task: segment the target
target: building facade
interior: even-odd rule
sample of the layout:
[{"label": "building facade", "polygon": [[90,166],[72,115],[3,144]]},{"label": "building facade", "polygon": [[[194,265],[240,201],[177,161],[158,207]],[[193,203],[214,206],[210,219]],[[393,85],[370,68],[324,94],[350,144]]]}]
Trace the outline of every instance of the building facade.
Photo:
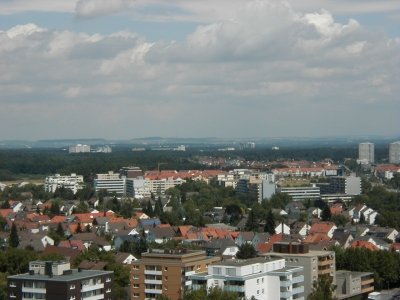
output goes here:
[{"label": "building facade", "polygon": [[74,173],[70,174],[72,175],[64,175],[56,174],[52,176],[49,176],[45,178],[45,183],[44,187],[46,192],[54,193],[55,192],[57,188],[61,188],[62,187],[66,189],[70,189],[75,194],[79,189],[83,188],[83,182],[84,180],[82,175],[77,175]]},{"label": "building facade", "polygon": [[103,299],[108,300],[112,300],[112,291],[113,271],[107,271],[70,269],[70,264],[66,262],[38,261],[32,261],[29,265],[29,273],[11,276],[8,276],[8,299],[13,299],[17,300],[28,299],[64,300],[98,300]]},{"label": "building facade", "polygon": [[361,193],[361,179],[360,177],[352,176],[332,176],[334,177],[330,177],[330,181],[328,185],[322,185],[320,186],[322,195],[323,194],[333,194],[356,195],[360,195]]},{"label": "building facade", "polygon": [[77,145],[69,147],[69,153],[89,153],[91,151],[91,147],[88,145],[77,144]]},{"label": "building facade", "polygon": [[400,164],[400,141],[398,141],[389,144],[389,163],[396,164]]},{"label": "building facade", "polygon": [[326,275],[331,277],[334,285],[336,281],[335,260],[335,251],[313,251],[309,250],[308,245],[294,242],[290,243],[280,242],[273,245],[273,252],[266,254],[275,257],[284,258],[287,264],[303,267],[304,281],[304,296],[306,299],[312,290],[313,282],[317,280],[319,276]]},{"label": "building facade", "polygon": [[277,192],[287,194],[292,197],[293,201],[300,201],[308,199],[319,199],[320,197],[320,187],[313,185],[314,186],[306,187],[279,187],[277,188]]},{"label": "building facade", "polygon": [[364,294],[365,295],[374,291],[374,274],[369,272],[354,272],[345,270],[341,270],[336,272],[336,283],[337,287],[336,292],[338,299],[345,299],[353,297]]},{"label": "building facade", "polygon": [[373,164],[374,162],[374,144],[369,142],[364,142],[366,143],[360,143],[359,146],[359,155],[358,159],[359,163],[364,164]]},{"label": "building facade", "polygon": [[109,173],[101,174],[96,174],[96,178],[94,180],[94,187],[96,192],[100,191],[101,190],[107,190],[107,192],[111,194],[114,193],[119,196],[121,196],[125,195],[125,183],[126,179],[124,176],[120,176],[120,174],[115,173],[112,171],[107,172]]},{"label": "building facade", "polygon": [[164,295],[172,299],[177,300],[182,299],[183,295],[186,290],[191,288],[192,282],[188,276],[198,273],[205,272],[209,265],[220,260],[218,257],[207,257],[204,251],[196,251],[183,249],[171,250],[160,250],[152,249],[150,252],[142,253],[142,258],[134,262],[131,266],[131,291],[132,299],[145,300],[156,299],[157,296]]},{"label": "building facade", "polygon": [[256,258],[241,260],[226,260],[212,264],[208,268],[207,272],[191,275],[190,278],[193,283],[191,287],[195,290],[203,288],[209,289],[216,287],[226,291],[234,292],[238,294],[238,299],[250,299],[253,297],[258,300],[279,299],[285,300],[300,299],[304,299],[304,288],[303,283],[304,277],[302,274],[302,267],[290,267],[285,265],[285,260],[281,258],[258,257]]}]

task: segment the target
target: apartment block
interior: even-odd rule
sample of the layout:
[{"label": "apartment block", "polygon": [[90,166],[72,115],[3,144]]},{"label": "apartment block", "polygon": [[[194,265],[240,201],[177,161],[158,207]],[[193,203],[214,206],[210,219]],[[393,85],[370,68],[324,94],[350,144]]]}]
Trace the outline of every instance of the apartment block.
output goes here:
[{"label": "apartment block", "polygon": [[313,283],[313,282],[317,280],[319,276],[326,275],[331,276],[334,284],[336,280],[335,273],[335,251],[311,251],[307,244],[291,242],[280,242],[273,245],[273,252],[266,254],[275,257],[284,258],[286,263],[291,265],[303,267],[304,281],[304,296],[306,299],[311,292]]},{"label": "apartment block", "polygon": [[193,282],[192,287],[195,291],[201,288],[208,288],[218,287],[226,291],[236,292],[238,295],[238,299],[249,299],[253,297],[259,300],[281,300],[304,299],[304,288],[303,284],[304,278],[302,274],[302,267],[291,267],[285,265],[285,260],[281,258],[261,257],[242,260],[226,260],[209,265],[207,272],[191,275],[190,278]]},{"label": "apartment block", "polygon": [[359,146],[359,153],[358,162],[362,164],[373,164],[374,162],[374,144],[369,142],[364,142],[366,143],[360,143]]},{"label": "apartment block", "polygon": [[396,164],[400,164],[400,141],[398,141],[389,144],[389,163]]},{"label": "apartment block", "polygon": [[337,287],[336,292],[338,299],[347,299],[356,296],[364,294],[366,295],[374,291],[374,274],[369,272],[355,272],[344,270],[340,270],[336,272],[336,283]]},{"label": "apartment block", "polygon": [[112,291],[113,271],[107,271],[70,269],[70,263],[66,262],[38,261],[32,261],[29,265],[29,273],[11,276],[8,276],[8,299],[13,299],[17,300],[28,299],[64,300],[98,300],[103,299],[112,300]]},{"label": "apartment block", "polygon": [[56,174],[52,176],[49,176],[45,178],[45,183],[44,187],[46,192],[54,193],[55,192],[57,188],[61,188],[62,187],[66,189],[71,189],[74,194],[80,189],[84,186],[82,186],[84,180],[82,175],[77,175],[74,173],[70,174],[72,175],[64,175]]},{"label": "apartment block", "polygon": [[162,250],[152,249],[148,252],[142,254],[142,258],[132,263],[131,268],[131,291],[132,299],[143,300],[155,299],[158,295],[163,295],[176,300],[182,299],[183,295],[186,290],[191,288],[192,282],[189,278],[189,276],[197,273],[206,272],[209,265],[220,260],[218,257],[207,257],[204,251],[198,251],[182,249],[172,250]]}]

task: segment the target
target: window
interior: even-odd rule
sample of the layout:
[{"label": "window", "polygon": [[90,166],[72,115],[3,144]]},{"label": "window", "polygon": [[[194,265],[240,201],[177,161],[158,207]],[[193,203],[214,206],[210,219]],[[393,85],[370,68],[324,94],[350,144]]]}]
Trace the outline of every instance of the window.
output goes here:
[{"label": "window", "polygon": [[219,267],[214,267],[213,269],[213,273],[216,275],[221,275],[221,268]]},{"label": "window", "polygon": [[164,271],[168,271],[168,267],[164,267]]},{"label": "window", "polygon": [[234,268],[226,268],[226,275],[231,276],[236,276],[236,269]]},{"label": "window", "polygon": [[75,284],[71,284],[70,287],[70,289],[75,289]]},{"label": "window", "polygon": [[8,286],[12,287],[16,287],[16,282],[12,281],[10,281],[10,285]]},{"label": "window", "polygon": [[131,267],[135,270],[139,270],[139,266],[138,265],[134,265]]},{"label": "window", "polygon": [[257,279],[257,284],[259,284],[259,279]]},{"label": "window", "polygon": [[139,284],[133,284],[133,287],[134,289],[139,288]]},{"label": "window", "polygon": [[138,280],[139,279],[139,275],[135,274],[133,275],[133,279]]},{"label": "window", "polygon": [[139,293],[133,293],[133,297],[136,298],[140,297],[139,296]]},{"label": "window", "polygon": [[109,278],[108,276],[106,279],[106,282],[110,282],[111,280],[110,276]]}]

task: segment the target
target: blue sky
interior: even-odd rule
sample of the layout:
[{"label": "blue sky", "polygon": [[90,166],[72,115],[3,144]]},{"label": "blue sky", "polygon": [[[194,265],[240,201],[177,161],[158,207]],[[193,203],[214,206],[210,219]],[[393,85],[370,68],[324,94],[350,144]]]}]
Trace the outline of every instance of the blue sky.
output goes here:
[{"label": "blue sky", "polygon": [[30,0],[0,0],[0,126],[8,129],[0,132],[0,139],[78,138],[83,137],[126,138],[150,136],[205,137],[288,136],[399,135],[398,117],[400,110],[400,6],[396,1],[316,0],[295,1],[267,0],[172,0],[168,1],[150,0]]}]

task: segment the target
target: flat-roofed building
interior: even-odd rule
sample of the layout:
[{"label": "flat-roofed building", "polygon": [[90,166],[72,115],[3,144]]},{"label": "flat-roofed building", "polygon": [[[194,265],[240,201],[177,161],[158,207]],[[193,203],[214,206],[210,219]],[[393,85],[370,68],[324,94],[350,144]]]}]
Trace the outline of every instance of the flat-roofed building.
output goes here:
[{"label": "flat-roofed building", "polygon": [[96,174],[96,178],[94,180],[94,187],[96,192],[100,191],[101,190],[107,190],[107,192],[111,194],[114,193],[118,195],[119,196],[125,195],[125,183],[126,179],[123,175],[121,178],[120,174],[109,171],[108,173],[100,174]]},{"label": "flat-roofed building", "polygon": [[374,273],[366,272],[356,272],[344,270],[337,270],[336,273],[336,283],[337,287],[336,292],[338,299],[345,299],[364,294],[366,295],[374,291]]},{"label": "flat-roofed building", "polygon": [[8,276],[8,299],[22,300],[27,299],[66,300],[91,300],[102,299],[109,300],[113,299],[112,294],[113,271],[70,269],[70,263],[61,261],[56,262],[50,261],[32,261],[29,265],[29,273],[11,276]]},{"label": "flat-roofed building", "polygon": [[191,275],[190,278],[193,281],[192,288],[196,290],[203,288],[209,289],[215,287],[221,288],[223,290],[238,293],[238,299],[256,299],[260,300],[277,299],[287,300],[292,299],[303,299],[304,288],[303,283],[304,277],[302,273],[303,268],[287,266],[283,258],[259,257],[250,259],[238,259],[234,260],[230,259],[215,263],[209,266],[207,272]]},{"label": "flat-roofed building", "polygon": [[161,250],[153,249],[148,252],[142,254],[142,258],[132,263],[131,268],[131,289],[132,299],[145,300],[156,299],[157,296],[164,295],[172,299],[182,299],[185,290],[191,288],[192,282],[189,278],[190,275],[206,271],[209,265],[220,260],[220,257],[207,257],[204,251],[180,249],[172,250]]},{"label": "flat-roofed building", "polygon": [[373,164],[374,162],[374,144],[369,142],[364,142],[366,143],[360,143],[359,146],[359,153],[358,162],[362,164]]},{"label": "flat-roofed building", "polygon": [[320,197],[320,187],[313,185],[314,186],[302,187],[279,187],[277,188],[277,192],[287,194],[292,197],[293,201],[296,201],[310,199],[319,199]]},{"label": "flat-roofed building", "polygon": [[389,163],[396,164],[400,164],[400,141],[398,141],[389,144]]},{"label": "flat-roofed building", "polygon": [[279,257],[284,258],[287,264],[303,267],[304,281],[304,296],[306,299],[311,292],[313,283],[313,282],[317,280],[319,276],[327,275],[332,277],[333,284],[335,281],[335,251],[314,251],[310,250],[307,244],[292,242],[280,242],[273,245],[273,252],[267,253],[266,256],[270,255],[274,257]]},{"label": "flat-roofed building", "polygon": [[83,188],[83,182],[84,180],[82,175],[78,175],[74,173],[70,174],[72,175],[66,175],[54,174],[56,175],[46,177],[44,187],[46,192],[54,193],[58,188],[62,188],[69,189],[75,194],[78,190]]}]

